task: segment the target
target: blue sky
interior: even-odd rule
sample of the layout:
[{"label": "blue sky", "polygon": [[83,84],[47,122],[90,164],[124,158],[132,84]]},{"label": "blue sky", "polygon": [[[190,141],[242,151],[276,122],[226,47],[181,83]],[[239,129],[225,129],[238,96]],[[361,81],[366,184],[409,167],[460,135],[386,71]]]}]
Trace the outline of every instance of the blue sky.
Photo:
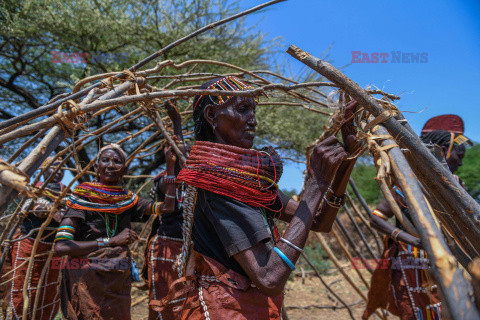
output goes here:
[{"label": "blue sky", "polygon": [[[467,0],[461,1],[450,0],[440,1],[344,1],[290,0],[277,4],[266,11],[246,18],[249,24],[257,23],[261,31],[267,33],[269,38],[282,37],[284,46],[276,56],[279,61],[287,60],[295,72],[299,72],[303,65],[284,53],[290,44],[294,44],[304,50],[316,56],[321,56],[329,46],[333,44],[328,57],[332,64],[337,67],[347,66],[343,71],[348,76],[363,87],[374,85],[390,93],[401,95],[401,100],[396,104],[401,111],[409,111],[405,116],[415,130],[419,132],[426,120],[438,114],[452,113],[460,115],[465,121],[466,135],[473,140],[480,142],[480,128],[477,124],[480,114],[480,101],[475,95],[480,89],[480,1]],[[281,188],[300,190],[303,182],[302,174],[303,166],[294,164],[288,164],[280,184]],[[386,63],[351,63],[353,51],[361,51],[369,54],[387,52],[389,56]],[[427,53],[428,61],[424,63],[392,63],[391,51],[400,51],[404,53]],[[247,8],[257,5],[264,1],[242,0],[242,7]]]}]

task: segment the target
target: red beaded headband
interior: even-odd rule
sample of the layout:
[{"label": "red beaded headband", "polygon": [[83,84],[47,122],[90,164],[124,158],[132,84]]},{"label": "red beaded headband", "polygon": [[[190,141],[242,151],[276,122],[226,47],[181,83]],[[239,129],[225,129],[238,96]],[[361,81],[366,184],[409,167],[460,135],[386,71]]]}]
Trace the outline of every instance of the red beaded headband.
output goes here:
[{"label": "red beaded headband", "polygon": [[[208,87],[207,86],[207,90],[213,89],[217,90],[228,91],[242,91],[248,89],[253,89],[254,87],[242,81],[238,78],[233,76],[228,76],[217,81]],[[216,96],[219,102],[216,102],[213,100],[211,95],[208,95],[212,103],[216,105],[221,105],[228,101],[232,96]],[[194,110],[205,95],[202,95],[197,101],[194,107]],[[258,96],[254,96],[255,103],[258,103]],[[226,97],[226,99],[222,98]]]}]

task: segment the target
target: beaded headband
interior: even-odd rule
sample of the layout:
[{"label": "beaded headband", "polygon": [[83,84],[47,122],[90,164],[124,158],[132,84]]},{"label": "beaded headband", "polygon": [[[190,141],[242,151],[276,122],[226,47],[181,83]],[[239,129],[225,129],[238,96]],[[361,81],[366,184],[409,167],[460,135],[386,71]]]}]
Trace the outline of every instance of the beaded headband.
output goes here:
[{"label": "beaded headband", "polygon": [[[52,161],[56,158],[52,157],[48,157],[41,165],[40,168],[43,169],[47,168],[50,164],[55,163]],[[55,162],[61,162],[62,160],[62,158],[60,157],[56,159]]]},{"label": "beaded headband", "polygon": [[105,146],[99,150],[98,155],[99,157],[101,154],[101,153],[108,149],[112,149],[118,151],[121,156],[123,161],[125,162],[127,158],[127,156],[125,152],[118,144],[113,143],[106,146]]},{"label": "beaded headband", "polygon": [[[244,82],[238,78],[233,76],[228,76],[217,81],[205,89],[209,90],[213,89],[214,90],[231,91],[243,91],[247,89],[255,89],[252,86]],[[221,105],[228,101],[228,100],[234,96],[222,96],[208,95],[211,102],[215,105]],[[203,94],[197,101],[194,107],[194,109],[205,96]],[[256,104],[259,101],[258,96],[254,97]],[[212,97],[216,97],[218,101],[216,103]]]}]

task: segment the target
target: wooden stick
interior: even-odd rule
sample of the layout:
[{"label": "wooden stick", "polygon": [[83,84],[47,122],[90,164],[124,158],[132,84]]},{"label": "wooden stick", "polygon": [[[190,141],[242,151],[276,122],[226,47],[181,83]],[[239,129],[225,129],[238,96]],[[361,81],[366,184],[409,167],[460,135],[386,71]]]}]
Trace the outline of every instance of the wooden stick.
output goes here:
[{"label": "wooden stick", "polygon": [[373,273],[373,269],[370,268],[370,264],[364,262],[367,261],[360,251],[358,247],[356,242],[350,237],[347,230],[341,221],[340,221],[337,216],[335,221],[339,228],[342,233],[347,240],[350,245],[358,256],[367,267],[366,269],[371,273]]},{"label": "wooden stick", "polygon": [[47,270],[51,269],[50,268],[50,263],[52,258],[54,254],[54,249],[53,246],[49,253],[46,261],[45,264],[42,269],[38,284],[37,285],[36,293],[33,307],[32,312],[33,312],[32,316],[32,320],[35,320],[36,314],[37,309],[40,298],[40,291],[44,282]]},{"label": "wooden stick", "polygon": [[[345,308],[345,306],[334,306],[318,305],[310,304],[312,305],[302,306],[285,306],[286,309],[291,310],[295,309],[299,309],[301,310],[314,308],[315,309],[330,309],[334,310],[341,309]],[[359,301],[356,301],[347,305],[349,307],[357,305],[365,301],[361,300],[357,300]]]},{"label": "wooden stick", "polygon": [[[96,111],[104,107],[124,104],[142,101],[150,101],[157,98],[190,97],[201,95],[218,95],[241,96],[245,96],[249,97],[262,95],[265,91],[282,90],[287,91],[310,87],[317,87],[325,84],[321,82],[306,83],[290,85],[278,84],[271,84],[249,90],[237,91],[207,90],[198,89],[178,90],[166,90],[126,96],[118,98],[99,99],[96,101],[80,108],[83,113],[92,112]],[[0,145],[17,138],[24,136],[41,129],[55,124],[58,120],[53,116],[38,122],[24,126],[6,134],[0,136]],[[132,84],[129,80],[109,92],[116,97],[116,92]],[[66,112],[67,116],[73,116],[70,110]]]},{"label": "wooden stick", "polygon": [[[422,143],[418,136],[412,134],[411,130],[404,125],[400,124],[393,116],[382,122],[385,127],[401,146],[415,152],[415,161],[409,164],[415,169],[416,174],[429,183],[431,187],[430,191],[435,193],[444,206],[451,209],[452,216],[463,229],[467,236],[476,247],[478,252],[480,249],[480,241],[473,242],[475,239],[480,239],[480,205],[462,188],[458,184],[450,171],[441,164]],[[287,51],[292,56],[318,72],[334,83],[340,88],[345,91],[361,105],[369,111],[372,115],[376,117],[385,112],[385,109],[358,85],[336,69],[329,63],[316,58],[296,47],[292,45]]]},{"label": "wooden stick", "polygon": [[354,263],[353,257],[348,250],[339,235],[335,229],[332,229],[332,233],[337,240],[337,243],[341,246],[342,250],[345,254],[349,260],[352,265],[352,267],[355,271],[368,290],[370,289],[370,285],[366,280],[360,271],[359,268],[356,267],[356,263]]},{"label": "wooden stick", "polygon": [[352,287],[360,296],[364,301],[367,301],[367,298],[363,291],[359,288],[358,287],[347,273],[342,269],[339,261],[336,257],[332,250],[330,248],[322,234],[317,232],[314,232],[315,235],[320,242],[320,243],[329,257],[329,258],[334,264],[336,266],[338,270]]},{"label": "wooden stick", "polygon": [[362,195],[360,193],[352,177],[349,178],[349,183],[357,198],[367,213],[370,219],[372,216],[372,212],[369,207]]},{"label": "wooden stick", "polygon": [[344,205],[345,212],[346,212],[355,229],[360,237],[372,259],[378,259],[378,258],[373,251],[365,236],[360,228],[358,224],[355,220],[350,210],[347,205]]},{"label": "wooden stick", "polygon": [[[472,288],[455,265],[455,260],[443,239],[435,223],[428,205],[423,197],[423,193],[415,178],[414,174],[400,149],[396,147],[390,147],[389,154],[395,176],[406,197],[408,207],[421,238],[422,244],[430,257],[432,272],[439,285],[443,294],[443,307],[452,319],[480,319],[480,313],[470,302],[468,291]],[[439,188],[453,193],[449,195],[442,194],[446,198],[456,202],[472,213],[472,217],[465,218],[459,211],[459,218],[465,222],[470,221],[476,229],[480,220],[480,207],[464,190],[459,190],[458,185],[453,177],[423,145],[419,140],[393,118],[389,118],[383,122],[385,126],[398,142],[411,150],[415,150],[418,162],[425,167],[421,171],[427,170]],[[316,58],[294,46],[290,46],[287,52],[338,85],[370,112],[374,116],[378,116],[385,111],[381,106],[358,85],[328,63]],[[388,131],[379,125],[374,128],[373,133],[379,135],[388,135]],[[384,140],[382,146],[394,145],[392,141]],[[475,232],[479,237],[480,233]]]},{"label": "wooden stick", "polygon": [[369,231],[372,235],[374,237],[377,248],[377,249],[379,256],[382,254],[383,250],[383,245],[381,244],[381,240],[377,232],[370,226],[370,222],[363,216],[352,198],[348,192],[346,192],[346,196],[355,213],[361,220],[365,226]]},{"label": "wooden stick", "polygon": [[11,155],[7,161],[8,163],[12,163],[14,159],[15,159],[27,148],[34,142],[40,138],[41,137],[45,135],[45,134],[48,130],[48,128],[44,128],[39,131],[31,138],[27,141],[17,150]]},{"label": "wooden stick", "polygon": [[323,278],[316,268],[305,253],[303,252],[302,251],[301,255],[314,271],[317,276],[322,283],[333,296],[347,309],[352,320],[355,320],[355,318],[352,311],[348,305],[342,300],[324,280]]}]

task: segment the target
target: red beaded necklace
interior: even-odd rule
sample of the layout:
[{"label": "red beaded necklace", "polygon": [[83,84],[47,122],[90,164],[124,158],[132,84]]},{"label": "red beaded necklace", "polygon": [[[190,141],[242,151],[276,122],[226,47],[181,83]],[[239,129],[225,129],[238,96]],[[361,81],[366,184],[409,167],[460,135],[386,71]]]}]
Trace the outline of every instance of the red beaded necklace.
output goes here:
[{"label": "red beaded necklace", "polygon": [[187,184],[238,200],[255,207],[271,208],[278,195],[278,188],[277,183],[282,173],[283,167],[280,158],[272,147],[260,151],[204,141],[196,141],[191,151],[185,167],[180,172],[177,178]]}]

